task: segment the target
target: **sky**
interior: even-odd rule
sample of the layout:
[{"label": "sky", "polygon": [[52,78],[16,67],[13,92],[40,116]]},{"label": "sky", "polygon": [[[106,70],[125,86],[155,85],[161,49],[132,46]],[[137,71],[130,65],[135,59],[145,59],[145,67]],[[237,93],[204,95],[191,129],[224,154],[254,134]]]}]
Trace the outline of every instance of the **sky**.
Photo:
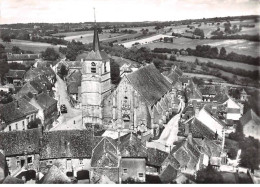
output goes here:
[{"label": "sky", "polygon": [[39,22],[54,23],[58,23],[71,22],[75,23],[80,22],[90,22],[94,20],[93,11],[93,6],[96,10],[96,16],[97,22],[124,22],[147,21],[171,21],[189,19],[201,18],[218,17],[260,14],[260,0],[0,0],[0,24],[21,23]]}]

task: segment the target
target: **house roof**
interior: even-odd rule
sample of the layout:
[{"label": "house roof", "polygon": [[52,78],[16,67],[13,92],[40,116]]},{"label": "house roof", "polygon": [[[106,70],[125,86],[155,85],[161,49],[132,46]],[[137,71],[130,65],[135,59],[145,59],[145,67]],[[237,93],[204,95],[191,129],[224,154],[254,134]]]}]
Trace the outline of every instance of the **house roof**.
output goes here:
[{"label": "house roof", "polygon": [[79,82],[80,83],[82,78],[82,74],[81,71],[76,70],[75,69],[72,73],[67,76],[67,82]]},{"label": "house roof", "polygon": [[41,132],[40,129],[36,128],[34,129],[29,129],[25,131],[16,131],[4,132],[0,132],[0,140],[1,138],[0,145],[0,149],[2,149],[5,151],[5,155],[8,156],[23,155],[25,151],[29,154],[38,153],[39,153],[39,140],[41,136]]},{"label": "house roof", "polygon": [[146,148],[141,141],[137,136],[137,134],[135,134],[131,132],[131,133],[125,135],[121,137],[117,140],[120,140],[119,149],[120,152],[122,157],[129,157],[134,158],[143,157],[141,158],[147,157],[147,153]]},{"label": "house roof", "polygon": [[208,104],[204,105],[204,106],[202,110],[204,109],[211,117],[221,125],[225,127],[226,125],[222,120],[218,118],[219,117],[215,115],[212,111],[212,105],[211,104]]},{"label": "house roof", "polygon": [[66,62],[68,63],[68,67],[71,68],[82,68],[82,62],[80,61],[68,61],[70,62]]},{"label": "house roof", "polygon": [[215,86],[213,85],[209,85],[211,86],[205,86],[202,88],[200,90],[203,96],[204,95],[216,95],[216,93]]},{"label": "house roof", "polygon": [[24,118],[29,114],[35,113],[39,110],[32,105],[25,99],[24,98],[20,98],[20,99],[14,101],[7,104],[0,105],[0,116],[5,123],[7,123],[7,124],[20,119]]},{"label": "house roof", "polygon": [[136,71],[133,72],[126,75],[126,77],[130,82],[133,86],[139,93],[147,101],[149,105],[153,105],[159,100],[163,97],[162,96],[172,89],[170,82],[166,80],[166,79],[153,64],[151,64],[140,68]]},{"label": "house roof", "polygon": [[26,72],[25,70],[14,70],[10,69],[6,75],[6,77],[10,77],[18,79],[23,79]]},{"label": "house roof", "polygon": [[9,174],[4,180],[2,184],[24,184],[24,181],[21,179],[17,179],[19,178],[11,177]]},{"label": "house roof", "polygon": [[168,155],[169,154],[165,152],[154,148],[147,148],[147,156],[148,156],[147,160],[147,164],[150,165],[158,167],[160,167],[167,157]]},{"label": "house roof", "polygon": [[67,87],[68,93],[71,94],[78,94],[79,92],[79,86],[82,84],[79,82],[70,82]]},{"label": "house roof", "polygon": [[260,125],[260,119],[258,115],[257,117],[257,114],[251,109],[247,111],[240,119],[240,121],[243,126],[247,124],[247,123],[252,120],[256,123],[254,124]]},{"label": "house roof", "polygon": [[52,166],[48,171],[47,174],[43,177],[42,182],[42,184],[67,184],[71,183],[71,181],[64,172],[63,173],[60,169],[59,170],[57,166],[53,165]]},{"label": "house roof", "polygon": [[30,80],[31,80],[40,75],[46,75],[47,77],[51,76],[49,77],[55,77],[56,75],[54,71],[53,71],[51,67],[38,67],[36,68],[32,68],[26,72],[25,77],[25,79]]},{"label": "house roof", "polygon": [[107,137],[103,137],[93,150],[92,154],[91,163],[91,167],[118,167],[119,161],[119,159],[117,154],[117,150],[116,143],[113,139]]},{"label": "house roof", "polygon": [[178,174],[177,173],[176,169],[169,164],[160,174],[159,176],[161,181],[164,183],[169,183],[173,180],[174,180],[176,176],[175,177],[174,173]]},{"label": "house roof", "polygon": [[240,114],[240,109],[234,108],[226,108],[227,113],[231,113]]},{"label": "house roof", "polygon": [[[3,155],[0,151],[0,168],[5,172],[7,168],[7,163],[6,162],[5,155]],[[4,172],[4,174],[5,174],[5,173]]]},{"label": "house roof", "polygon": [[40,75],[36,77],[33,79],[33,82],[37,82],[43,84],[41,85],[45,85],[48,90],[51,90],[52,86],[52,84],[45,75]]},{"label": "house roof", "polygon": [[40,54],[7,54],[7,57],[8,61],[23,60],[33,60],[38,59],[40,58]]},{"label": "house roof", "polygon": [[213,140],[215,137],[215,132],[214,132],[206,126],[196,118],[194,118],[189,125],[189,132],[193,134],[191,135],[195,138],[207,138]]},{"label": "house roof", "polygon": [[229,98],[227,95],[228,94],[221,93],[217,93],[217,94],[214,98],[213,100],[216,101],[216,102],[221,104],[227,101]]},{"label": "house roof", "polygon": [[50,108],[52,106],[57,104],[57,100],[56,100],[48,95],[49,94],[44,93],[42,93],[38,95],[37,94],[36,99],[37,103],[43,108],[46,109]]},{"label": "house roof", "polygon": [[82,130],[68,130],[54,131],[44,132],[43,135],[43,139],[42,150],[40,154],[41,159],[45,159],[66,158],[90,158],[91,156],[93,138],[93,134],[91,129],[86,129]]}]

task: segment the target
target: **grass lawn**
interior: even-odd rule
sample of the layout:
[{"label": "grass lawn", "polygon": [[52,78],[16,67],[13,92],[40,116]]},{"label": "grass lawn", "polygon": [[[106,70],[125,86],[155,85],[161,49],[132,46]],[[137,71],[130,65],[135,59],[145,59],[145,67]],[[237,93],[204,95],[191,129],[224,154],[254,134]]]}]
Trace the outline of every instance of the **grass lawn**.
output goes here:
[{"label": "grass lawn", "polygon": [[2,42],[2,40],[0,40],[3,45],[5,46],[5,50],[8,52],[10,52],[13,46],[16,46],[23,50],[29,50],[34,52],[35,53],[39,53],[45,50],[49,47],[54,48],[57,52],[59,49],[60,45],[52,45],[47,43],[35,42],[28,41],[22,40],[13,40],[9,43]]}]

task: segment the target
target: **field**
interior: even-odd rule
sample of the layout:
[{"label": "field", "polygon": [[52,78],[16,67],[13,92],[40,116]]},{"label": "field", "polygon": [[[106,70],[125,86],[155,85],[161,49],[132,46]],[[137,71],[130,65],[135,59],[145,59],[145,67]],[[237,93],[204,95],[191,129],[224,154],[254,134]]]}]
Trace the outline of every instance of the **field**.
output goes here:
[{"label": "field", "polygon": [[190,48],[194,49],[198,45],[209,45],[213,47],[217,47],[220,50],[221,47],[225,47],[225,48],[227,52],[231,52],[233,51],[239,54],[249,55],[255,57],[259,56],[260,47],[260,43],[259,42],[255,42],[244,40],[216,40],[206,39],[202,40],[198,39],[192,39],[184,38],[180,37],[182,38],[175,38],[173,42],[174,43],[162,43],[164,42],[151,43],[139,46],[140,47],[149,47],[151,50],[155,48],[170,48],[183,49]]},{"label": "field", "polygon": [[[256,26],[252,28],[245,27],[242,27],[242,31],[241,31],[235,34],[243,34],[254,35],[259,34],[260,24],[259,22],[255,23],[254,20],[245,20],[241,22],[239,21],[231,21],[231,28],[233,25],[237,25],[239,28],[239,25],[253,24]],[[213,31],[217,30],[218,26],[222,32],[223,30],[224,32],[224,23],[226,22],[221,22],[219,26],[215,22],[213,26],[212,23],[208,23],[206,24],[202,23],[200,27],[197,26],[200,24],[190,24],[190,26],[194,26],[196,28],[202,29],[204,32],[206,38],[210,38],[212,36],[211,33]],[[181,25],[177,26],[173,26],[172,29],[173,32],[182,34],[185,33],[185,30],[193,31],[196,29],[190,29],[186,26],[188,25]]]},{"label": "field", "polygon": [[[0,40],[0,43],[4,45],[7,52],[10,52],[13,46],[16,46],[22,49],[23,50],[29,50],[34,52],[35,53],[39,53],[43,51],[49,47],[53,48],[58,51],[61,45],[52,45],[47,43],[35,42],[28,41],[22,40],[13,40],[9,43],[2,42],[2,40]],[[64,47],[63,45],[62,47]]]},{"label": "field", "polygon": [[256,66],[250,65],[242,63],[231,61],[222,60],[218,59],[213,59],[200,57],[190,56],[180,56],[176,58],[179,60],[181,60],[189,62],[195,62],[196,58],[200,61],[198,62],[205,62],[205,63],[209,62],[209,61],[219,65],[228,67],[244,69],[244,70],[253,71],[258,69],[260,67]]}]

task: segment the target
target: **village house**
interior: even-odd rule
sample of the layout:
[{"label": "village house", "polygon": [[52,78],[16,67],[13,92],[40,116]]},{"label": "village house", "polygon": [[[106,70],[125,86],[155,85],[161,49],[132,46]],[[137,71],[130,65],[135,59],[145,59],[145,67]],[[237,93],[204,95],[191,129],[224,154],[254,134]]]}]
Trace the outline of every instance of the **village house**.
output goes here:
[{"label": "village house", "polygon": [[19,99],[14,101],[7,104],[0,105],[0,130],[3,131],[18,131],[27,130],[28,128],[28,123],[35,120],[38,112],[38,109],[29,103],[26,99],[22,98]]},{"label": "village house", "polygon": [[248,100],[250,96],[251,95],[248,95],[244,89],[243,89],[240,94],[240,101],[248,101]]},{"label": "village house", "polygon": [[80,108],[81,106],[81,81],[82,75],[80,71],[74,70],[76,71],[74,71],[66,77],[67,90],[70,97],[70,101],[72,105],[76,108]]},{"label": "village house", "polygon": [[120,177],[122,182],[129,179],[130,178],[137,182],[145,182],[146,180],[146,176],[145,178],[146,172],[146,165],[147,153],[145,145],[144,145],[138,137],[137,134],[135,134],[131,132],[131,133],[125,135],[119,138],[118,139],[118,147],[120,154],[121,158],[120,163]]},{"label": "village house", "polygon": [[42,124],[45,129],[50,129],[48,128],[52,127],[53,122],[57,120],[58,116],[57,102],[58,101],[54,99],[47,94],[45,93],[41,93],[37,95],[36,95],[30,99],[30,104],[34,106],[34,107],[38,109],[37,118],[39,118],[40,119]]},{"label": "village house", "polygon": [[260,140],[260,119],[255,112],[251,109],[250,109],[240,118],[240,122],[243,128],[243,132],[246,137],[248,137],[250,136],[255,138],[256,139]]},{"label": "village house", "polygon": [[92,150],[93,136],[93,132],[91,128],[88,128],[84,130],[63,130],[44,132],[43,134],[43,138],[41,141],[40,164],[40,173],[47,174],[48,170],[52,165],[56,165],[59,169],[69,177],[78,177],[84,173],[85,173],[85,179],[89,179],[91,156]]},{"label": "village house", "polygon": [[42,135],[41,128],[34,128],[36,129],[31,129],[24,131],[22,131],[0,132],[0,149],[4,150],[9,171],[9,175],[12,177],[16,177],[22,179],[24,176],[26,180],[35,179],[38,171],[39,165],[39,153],[40,149],[39,145],[39,141]]},{"label": "village house", "polygon": [[217,95],[215,88],[215,86],[213,85],[207,85],[209,86],[205,86],[201,88],[200,87],[200,91],[202,95],[202,98],[203,102],[212,102],[214,97]]},{"label": "village house", "polygon": [[196,117],[196,119],[209,129],[214,133],[215,133],[221,138],[223,138],[223,131],[226,127],[226,123],[223,120],[219,119],[218,115],[215,112],[214,114],[214,109],[210,104],[206,104],[198,113]]},{"label": "village house", "polygon": [[28,95],[28,93],[33,94],[31,95],[35,96],[41,93],[47,93],[47,89],[46,86],[45,86],[40,82],[33,80],[31,81],[29,81],[25,84],[23,86],[18,92],[17,91],[16,98],[20,98],[24,96],[24,95]]},{"label": "village house", "polygon": [[109,180],[115,182],[115,183],[119,183],[120,179],[120,159],[119,152],[117,147],[117,143],[116,141],[112,139],[107,137],[103,137],[96,145],[93,149],[91,159],[91,175],[90,173],[91,179],[91,183],[98,183],[99,180],[101,180],[102,176],[106,176]]},{"label": "village house", "polygon": [[6,93],[10,92],[11,90],[11,92],[15,91],[15,88],[13,84],[7,84],[5,85],[0,85],[0,91],[2,91]]},{"label": "village house", "polygon": [[70,184],[72,182],[70,178],[56,166],[54,165],[52,165],[48,171],[44,176],[41,176],[43,177],[38,179],[40,179],[38,183],[41,184]]},{"label": "village house", "polygon": [[36,60],[41,58],[40,54],[7,54],[7,62],[10,63],[18,63],[22,64],[25,63],[29,63],[33,64]]},{"label": "village house", "polygon": [[34,79],[40,75],[45,75],[50,82],[54,85],[56,81],[56,75],[54,71],[53,71],[51,67],[39,67],[35,68],[32,68],[27,71],[24,78],[26,82],[28,82]]},{"label": "village house", "polygon": [[6,75],[5,74],[7,81],[8,84],[13,84],[15,86],[21,86],[23,85],[26,71],[24,70],[14,70],[10,69]]}]

